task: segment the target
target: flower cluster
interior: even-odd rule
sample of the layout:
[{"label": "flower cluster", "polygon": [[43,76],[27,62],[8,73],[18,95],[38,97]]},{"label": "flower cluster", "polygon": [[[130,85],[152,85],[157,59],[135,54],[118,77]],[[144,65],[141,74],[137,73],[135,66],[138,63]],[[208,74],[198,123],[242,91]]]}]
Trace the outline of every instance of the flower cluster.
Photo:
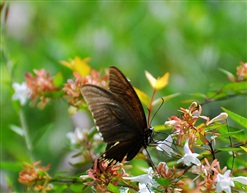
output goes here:
[{"label": "flower cluster", "polygon": [[86,105],[81,94],[81,86],[85,84],[91,84],[107,88],[108,78],[108,74],[107,70],[103,78],[101,75],[101,71],[97,71],[90,68],[90,67],[87,63],[89,62],[89,58],[82,59],[76,56],[74,59],[68,62],[66,61],[62,61],[61,64],[73,70],[74,79],[68,79],[66,84],[61,88],[62,85],[61,80],[63,79],[61,74],[58,73],[55,77],[51,77],[49,72],[48,72],[43,69],[38,70],[34,70],[34,74],[30,73],[25,74],[26,81],[21,84],[13,83],[13,87],[16,93],[13,96],[13,100],[20,100],[22,106],[24,105],[27,99],[31,99],[33,106],[39,101],[37,106],[41,109],[45,107],[47,103],[52,99],[50,98],[62,97],[67,98],[70,105],[77,108]]},{"label": "flower cluster", "polygon": [[[118,182],[121,181],[122,181],[124,176],[126,176],[125,172],[123,169],[123,165],[122,163],[114,164],[113,162],[109,164],[109,163],[103,160],[96,160],[94,166],[88,170],[88,177],[92,179],[92,181],[86,184],[90,186],[94,186],[97,192],[108,192],[109,190],[109,186],[107,185],[111,184],[115,186],[120,183]],[[81,177],[84,178],[86,177]]]},{"label": "flower cluster", "polygon": [[41,108],[41,109],[45,107],[45,106],[50,100],[52,93],[57,92],[59,88],[54,85],[54,78],[49,75],[51,74],[43,69],[39,69],[41,70],[34,70],[34,75],[30,73],[26,73],[25,75],[26,81],[21,84],[15,83],[13,83],[13,87],[15,91],[15,93],[13,96],[13,100],[20,100],[22,106],[23,105],[24,105],[27,99],[31,99],[32,100],[32,104],[35,105],[39,100],[38,107]]},{"label": "flower cluster", "polygon": [[245,80],[246,82],[247,78],[247,63],[240,62],[242,63],[240,63],[241,65],[237,67],[237,73],[236,71],[237,76],[237,80],[240,81],[244,81]]},{"label": "flower cluster", "polygon": [[[135,182],[139,182],[139,186],[140,192],[152,192],[149,190],[156,190],[159,192],[163,191],[168,193],[175,192],[215,192],[219,193],[223,191],[227,193],[231,193],[231,188],[235,186],[234,182],[238,182],[244,185],[247,185],[247,177],[241,176],[235,177],[231,177],[231,171],[227,170],[227,166],[220,170],[220,165],[217,159],[213,160],[211,164],[209,162],[205,157],[204,164],[202,163],[193,166],[190,171],[192,173],[189,175],[195,175],[194,179],[189,179],[191,178],[186,177],[185,173],[189,171],[179,169],[174,166],[170,169],[165,162],[160,162],[156,169],[158,173],[159,178],[154,178],[150,173],[134,177],[126,177],[123,179],[128,179]],[[141,191],[143,187],[149,187],[148,191],[146,190]]]},{"label": "flower cluster", "polygon": [[[93,128],[90,130],[83,128],[85,129],[81,129],[78,127],[76,128],[75,128],[74,132],[68,132],[66,135],[70,142],[70,149],[72,150],[76,150],[77,154],[73,156],[75,158],[80,157],[80,160],[84,160],[82,161],[86,163],[90,162],[90,163],[98,157],[98,155],[95,155],[94,150],[95,149],[101,144],[103,140],[101,136],[97,133],[92,136],[88,133],[92,133],[95,128]],[[76,161],[79,162],[79,160]]]},{"label": "flower cluster", "polygon": [[[88,170],[87,175],[81,176],[82,182],[98,192],[116,192],[116,186],[123,188],[123,192],[127,192],[130,188],[141,193],[164,192],[223,192],[230,193],[236,182],[247,185],[247,178],[242,176],[236,177],[232,177],[235,173],[233,166],[231,171],[225,167],[221,170],[220,163],[216,158],[217,152],[214,148],[216,139],[220,136],[219,129],[227,127],[217,122],[224,121],[232,114],[222,113],[212,119],[202,115],[202,106],[194,102],[187,108],[180,108],[181,116],[172,116],[165,123],[165,127],[171,129],[171,134],[163,141],[158,141],[156,145],[157,150],[165,152],[170,158],[174,158],[171,163],[166,163],[163,159],[158,165],[148,169],[147,174],[129,177],[123,168],[124,159],[122,163],[108,162],[102,159],[96,160],[94,166]],[[89,58],[82,59],[76,56],[73,60],[60,62],[65,66],[73,71],[73,78],[68,80],[64,85],[62,75],[53,77],[43,69],[38,70],[34,70],[34,74],[28,73],[25,74],[26,81],[21,84],[15,83],[12,85],[16,92],[13,96],[13,100],[20,100],[21,105],[25,104],[27,99],[31,99],[32,104],[36,104],[39,100],[38,107],[43,108],[54,97],[66,98],[68,103],[71,105],[69,111],[73,113],[85,106],[85,102],[81,93],[81,87],[86,84],[91,84],[107,88],[109,76],[107,70],[102,77],[101,71],[92,70],[88,64]],[[24,170],[19,173],[18,181],[22,184],[26,185],[29,190],[40,191],[45,192],[51,190],[50,182],[55,182],[48,174],[49,165],[44,168],[40,166],[40,162],[36,162],[32,164],[23,164]],[[88,163],[97,158],[93,150],[99,147],[99,138],[93,130],[81,130],[77,127],[74,132],[67,133],[67,136],[71,144],[71,149],[80,151],[76,156],[83,156],[83,163]],[[164,74],[161,78],[155,79],[150,73],[146,72],[146,76],[154,91],[150,99],[143,91],[135,89],[140,100],[147,106],[150,112],[152,112],[153,106],[161,101],[160,99],[154,100],[154,96],[157,90],[164,88],[168,83],[169,77],[169,73]],[[232,82],[237,82],[247,80],[247,63],[242,63],[237,68],[237,78],[230,76]],[[148,122],[150,122],[150,113],[148,117]],[[75,183],[74,178],[70,183]],[[154,158],[154,162],[159,161]]]},{"label": "flower cluster", "polygon": [[186,141],[188,138],[190,142],[193,143],[200,137],[199,134],[203,132],[203,128],[202,127],[198,128],[196,126],[197,122],[199,119],[200,118],[207,119],[206,117],[202,116],[201,117],[202,109],[200,105],[199,105],[195,102],[193,102],[189,107],[188,109],[180,108],[180,112],[182,112],[183,113],[182,118],[180,118],[176,116],[171,116],[169,121],[165,122],[165,126],[173,127],[173,132],[175,136],[176,134],[177,140],[178,141],[176,141],[178,145],[182,145],[184,141]]},{"label": "flower cluster", "polygon": [[108,76],[107,71],[106,73],[102,78],[101,75],[101,71],[98,72],[98,71],[91,69],[88,63],[90,59],[89,58],[81,59],[79,57],[75,57],[74,60],[70,61],[71,62],[63,61],[61,63],[72,70],[73,70],[74,79],[69,79],[62,90],[65,92],[65,98],[67,98],[69,104],[75,107],[79,107],[83,105],[85,102],[81,94],[81,86],[85,84],[91,84],[107,88]]},{"label": "flower cluster", "polygon": [[43,192],[51,190],[51,184],[49,184],[50,177],[47,172],[49,170],[50,166],[51,165],[47,165],[45,168],[38,165],[42,162],[38,161],[32,164],[25,163],[23,164],[24,170],[19,173],[19,176],[18,181],[22,184],[26,185],[28,189],[32,189],[36,191],[40,191],[42,190]]},{"label": "flower cluster", "polygon": [[68,99],[68,103],[73,106],[78,107],[84,104],[85,102],[81,94],[81,86],[85,84],[91,84],[107,88],[108,75],[107,74],[102,77],[101,76],[101,72],[97,72],[96,70],[91,70],[89,75],[87,76],[82,76],[78,73],[74,72],[74,75],[75,79],[69,79],[62,90],[66,92],[65,97],[66,98]]},{"label": "flower cluster", "polygon": [[227,74],[229,80],[233,82],[236,82],[247,81],[247,63],[242,62],[241,61],[239,66],[237,66],[236,71],[236,77],[231,73],[227,71],[224,72]]},{"label": "flower cluster", "polygon": [[33,75],[30,73],[26,73],[25,75],[27,87],[31,90],[31,94],[30,97],[34,104],[35,104],[37,100],[40,100],[38,107],[43,108],[50,100],[49,94],[50,95],[54,92],[58,90],[58,86],[57,88],[54,84],[54,78],[49,75],[51,74],[43,69],[39,69],[41,70],[34,70],[34,75]]}]

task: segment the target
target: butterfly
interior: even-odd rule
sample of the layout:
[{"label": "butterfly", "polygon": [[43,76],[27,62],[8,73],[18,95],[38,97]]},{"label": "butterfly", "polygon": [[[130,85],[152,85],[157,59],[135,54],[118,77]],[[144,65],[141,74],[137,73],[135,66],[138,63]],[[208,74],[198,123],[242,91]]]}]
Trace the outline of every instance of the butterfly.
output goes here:
[{"label": "butterfly", "polygon": [[100,133],[102,134],[103,139],[107,144],[105,152],[101,155],[99,159],[102,159],[110,163],[121,162],[124,158],[128,161],[133,159],[143,147],[145,150],[151,141],[153,130],[149,125],[146,120],[145,114],[141,103],[133,87],[124,75],[118,68],[111,66],[109,69],[109,90],[95,85],[86,84],[82,86],[81,91],[85,101],[86,101],[93,116]]}]

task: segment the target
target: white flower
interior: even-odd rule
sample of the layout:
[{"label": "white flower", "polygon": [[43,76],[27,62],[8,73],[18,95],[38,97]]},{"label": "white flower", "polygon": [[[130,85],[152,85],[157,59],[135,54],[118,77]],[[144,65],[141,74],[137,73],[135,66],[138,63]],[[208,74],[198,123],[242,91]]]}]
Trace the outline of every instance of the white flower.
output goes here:
[{"label": "white flower", "polygon": [[222,174],[218,174],[215,180],[217,184],[216,185],[216,192],[221,192],[223,191],[227,193],[231,193],[231,187],[234,187],[235,186],[233,181],[237,181],[243,184],[247,185],[247,177],[240,176],[238,177],[230,177],[231,170],[227,170],[222,176]]},{"label": "white flower", "polygon": [[23,84],[15,83],[13,83],[12,86],[14,88],[15,92],[13,96],[12,95],[12,100],[20,100],[21,105],[24,105],[27,99],[30,98],[31,92],[31,91],[27,86],[26,82],[21,83]]},{"label": "white flower", "polygon": [[155,192],[151,191],[151,187],[148,185],[143,183],[139,183],[138,185],[139,187],[139,191],[137,192],[142,193],[153,193]]},{"label": "white flower", "polygon": [[232,177],[231,179],[234,181],[236,181],[245,185],[247,185],[247,177],[240,176],[238,177]]},{"label": "white flower", "polygon": [[81,180],[85,180],[92,177],[89,176],[89,175],[82,175],[79,177]]},{"label": "white flower", "polygon": [[166,121],[164,124],[164,125],[166,128],[170,128],[174,126],[177,121],[173,120],[169,120],[171,121]]},{"label": "white flower", "polygon": [[80,128],[77,127],[74,132],[68,132],[66,135],[66,137],[70,140],[71,144],[78,144],[84,139],[84,135]]},{"label": "white flower", "polygon": [[159,143],[156,147],[157,150],[161,151],[165,151],[168,155],[169,156],[171,157],[173,152],[174,153],[175,153],[171,147],[171,146],[173,142],[173,140],[172,135],[169,135],[164,141],[160,141],[157,143]]},{"label": "white flower", "polygon": [[132,177],[122,177],[125,179],[130,180],[132,181],[141,183],[146,184],[151,183],[152,179],[152,169],[151,166],[148,170],[148,173],[146,174],[141,175]]},{"label": "white flower", "polygon": [[188,144],[188,140],[187,140],[184,146],[184,156],[176,162],[178,163],[182,162],[187,166],[191,166],[192,164],[199,165],[201,164],[199,159],[197,157],[200,155],[196,153],[192,153],[190,149]]},{"label": "white flower", "polygon": [[219,121],[226,120],[228,118],[228,114],[226,113],[222,113],[212,119],[206,124],[209,125],[214,122]]},{"label": "white flower", "polygon": [[136,182],[139,182],[139,193],[149,193],[151,192],[152,180],[153,180],[152,177],[152,169],[151,166],[148,170],[147,174],[145,174],[133,177],[123,177],[124,179],[129,180]]}]

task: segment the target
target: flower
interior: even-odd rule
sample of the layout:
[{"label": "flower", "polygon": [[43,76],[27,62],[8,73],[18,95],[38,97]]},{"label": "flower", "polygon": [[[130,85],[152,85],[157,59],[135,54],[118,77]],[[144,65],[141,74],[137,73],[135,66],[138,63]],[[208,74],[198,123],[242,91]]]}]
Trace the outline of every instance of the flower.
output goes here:
[{"label": "flower", "polygon": [[12,100],[20,100],[21,105],[24,105],[25,104],[27,99],[30,98],[31,92],[32,92],[28,87],[26,82],[21,83],[23,84],[15,83],[13,83],[12,86],[14,88],[15,92],[13,96],[12,95]]},{"label": "flower", "polygon": [[151,166],[148,170],[147,174],[139,175],[140,176],[128,177],[123,177],[123,179],[128,180],[130,180],[134,182],[139,182],[139,192],[142,193],[150,193],[150,191],[152,184],[152,179],[153,181],[152,174],[152,169]]},{"label": "flower", "polygon": [[228,170],[222,175],[223,174],[218,174],[216,180],[215,180],[217,184],[216,185],[216,192],[220,192],[225,191],[227,193],[231,193],[231,189],[230,186],[234,187],[234,183],[233,182],[229,176],[230,176],[230,170]]},{"label": "flower", "polygon": [[142,193],[155,193],[149,189],[151,189],[152,188],[148,185],[143,183],[139,183],[138,185],[139,187],[139,191],[137,192]]},{"label": "flower", "polygon": [[89,74],[91,70],[90,65],[89,67],[88,63],[90,60],[90,58],[81,59],[80,57],[76,56],[73,60],[69,62],[65,61],[61,61],[61,65],[62,64],[67,67],[74,71],[75,72],[76,72],[81,76],[85,76],[89,75]]},{"label": "flower", "polygon": [[84,184],[88,184],[90,186],[94,186],[97,192],[108,192],[108,186],[110,183],[114,185],[115,186],[122,180],[124,175],[126,175],[123,169],[122,164],[125,161],[125,158],[122,162],[122,163],[117,163],[117,164],[113,162],[110,163],[102,159],[100,160],[96,160],[94,166],[88,170],[88,174],[89,176],[92,180],[91,182],[87,182]]},{"label": "flower", "polygon": [[166,73],[160,78],[155,79],[150,73],[146,71],[145,73],[146,77],[151,85],[152,87],[153,88],[159,90],[163,88],[168,84],[169,74],[170,73]]},{"label": "flower", "polygon": [[242,65],[237,67],[237,72],[236,72],[238,79],[238,81],[242,81],[247,79],[247,63],[241,62],[239,63]]},{"label": "flower", "polygon": [[230,177],[231,170],[227,170],[223,175],[221,174],[217,174],[217,176],[215,180],[216,184],[216,192],[220,192],[225,191],[227,193],[231,193],[231,187],[234,187],[235,186],[233,181],[237,181],[243,184],[247,185],[247,177],[240,176],[238,177]]},{"label": "flower", "polygon": [[196,153],[192,153],[189,147],[188,142],[190,140],[187,140],[184,146],[184,156],[177,161],[177,163],[181,163],[182,162],[187,166],[191,166],[192,164],[199,165],[201,164],[199,159],[197,157],[200,155]]},{"label": "flower", "polygon": [[18,179],[19,183],[24,184],[26,185],[29,190],[32,186],[34,190],[47,190],[45,191],[51,190],[51,187],[49,183],[50,177],[46,171],[49,170],[50,166],[51,165],[47,165],[45,168],[41,166],[39,166],[40,162],[41,161],[38,161],[32,164],[25,163],[23,164],[24,170],[19,173],[19,177]]},{"label": "flower", "polygon": [[26,81],[28,88],[32,91],[30,97],[34,104],[39,98],[40,102],[38,103],[38,107],[40,108],[44,108],[46,104],[50,101],[50,97],[47,96],[53,96],[50,94],[58,90],[58,86],[57,88],[54,84],[54,78],[49,75],[51,74],[43,69],[39,69],[41,70],[34,70],[34,75],[33,75],[30,73],[26,73],[25,75]]},{"label": "flower", "polygon": [[228,114],[223,112],[224,113],[222,113],[210,120],[207,124],[207,125],[211,125],[210,124],[215,122],[218,121],[226,120],[228,116]]},{"label": "flower", "polygon": [[168,120],[170,121],[166,121],[164,124],[164,125],[166,128],[170,128],[174,126],[177,121],[173,120]]},{"label": "flower", "polygon": [[168,155],[169,156],[171,157],[173,152],[174,153],[175,153],[171,147],[172,143],[173,145],[173,140],[172,135],[169,135],[164,141],[160,141],[157,143],[159,143],[156,147],[157,150],[161,151],[165,151]]},{"label": "flower", "polygon": [[151,166],[148,170],[147,174],[139,175],[140,176],[128,177],[124,177],[124,179],[130,180],[132,181],[141,183],[146,184],[151,183],[152,179],[152,169]]},{"label": "flower", "polygon": [[77,127],[74,132],[68,132],[66,135],[66,136],[70,141],[72,145],[79,144],[83,141],[84,137],[85,134],[81,131],[81,129]]},{"label": "flower", "polygon": [[108,75],[108,71],[102,78],[101,75],[101,71],[91,70],[88,76],[81,76],[78,72],[74,72],[74,75],[75,79],[69,79],[62,90],[65,92],[65,96],[68,100],[68,103],[73,106],[76,107],[80,107],[84,105],[86,103],[85,102],[81,94],[81,89],[82,85],[87,84],[91,84],[106,88],[107,88]]}]

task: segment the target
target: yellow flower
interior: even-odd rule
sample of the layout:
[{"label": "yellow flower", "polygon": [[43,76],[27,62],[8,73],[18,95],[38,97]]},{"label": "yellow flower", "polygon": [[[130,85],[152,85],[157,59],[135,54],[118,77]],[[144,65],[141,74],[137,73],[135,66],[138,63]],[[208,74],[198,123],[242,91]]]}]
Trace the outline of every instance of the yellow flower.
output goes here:
[{"label": "yellow flower", "polygon": [[67,67],[74,71],[75,72],[79,73],[79,75],[84,76],[84,77],[88,75],[89,75],[91,69],[89,65],[88,64],[89,60],[90,62],[90,58],[81,59],[80,57],[76,56],[73,60],[69,62],[65,61],[61,61],[61,65],[62,64]]},{"label": "yellow flower", "polygon": [[170,73],[165,73],[160,79],[159,76],[156,80],[149,72],[146,71],[145,73],[146,77],[151,85],[154,89],[159,90],[163,88],[168,84],[169,74]]}]

